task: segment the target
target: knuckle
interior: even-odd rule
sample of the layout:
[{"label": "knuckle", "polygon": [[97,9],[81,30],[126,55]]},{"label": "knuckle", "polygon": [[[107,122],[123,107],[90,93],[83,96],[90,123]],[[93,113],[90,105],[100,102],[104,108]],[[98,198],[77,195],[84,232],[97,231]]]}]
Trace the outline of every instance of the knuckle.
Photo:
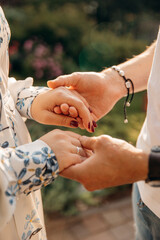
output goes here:
[{"label": "knuckle", "polygon": [[98,139],[97,142],[97,146],[100,147],[104,147],[105,146],[106,148],[109,138],[109,137],[105,135],[101,135]]},{"label": "knuckle", "polygon": [[66,133],[65,135],[64,132],[62,130],[56,129],[52,131],[56,136],[56,140],[60,142],[64,143],[67,137]]},{"label": "knuckle", "polygon": [[80,72],[75,72],[70,75],[75,78],[75,77],[78,78],[79,78],[80,74]]},{"label": "knuckle", "polygon": [[63,75],[56,78],[58,79],[55,79],[60,81],[63,80],[66,76],[67,75]]},{"label": "knuckle", "polygon": [[60,99],[64,97],[64,87],[59,87],[57,90],[57,98],[58,98]]},{"label": "knuckle", "polygon": [[56,134],[57,134],[57,135],[62,133],[62,130],[58,129],[54,129],[52,132]]}]

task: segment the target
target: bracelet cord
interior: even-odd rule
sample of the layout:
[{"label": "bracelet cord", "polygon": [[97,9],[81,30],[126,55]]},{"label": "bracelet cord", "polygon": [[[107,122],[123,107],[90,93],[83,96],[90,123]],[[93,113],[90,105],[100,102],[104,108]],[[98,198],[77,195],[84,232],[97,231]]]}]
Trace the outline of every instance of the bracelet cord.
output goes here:
[{"label": "bracelet cord", "polygon": [[[128,123],[127,115],[127,111],[126,107],[130,107],[131,102],[133,101],[134,95],[134,85],[132,80],[128,78],[126,78],[123,70],[122,70],[117,66],[113,66],[110,68],[118,72],[120,76],[124,79],[125,86],[127,91],[127,95],[124,102],[124,123]],[[130,92],[130,87],[131,89],[131,93]],[[131,95],[131,96],[130,98],[130,93]]]}]

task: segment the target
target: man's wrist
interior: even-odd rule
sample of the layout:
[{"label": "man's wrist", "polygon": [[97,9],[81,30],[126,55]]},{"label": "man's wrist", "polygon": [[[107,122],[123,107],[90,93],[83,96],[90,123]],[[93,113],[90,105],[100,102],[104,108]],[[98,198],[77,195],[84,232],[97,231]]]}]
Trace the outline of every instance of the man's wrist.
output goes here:
[{"label": "man's wrist", "polygon": [[139,176],[137,180],[146,180],[148,175],[149,158],[149,154],[142,151],[139,155],[138,158],[139,165],[138,163],[138,169],[137,171]]},{"label": "man's wrist", "polygon": [[118,73],[119,72],[114,71],[112,68],[108,68],[106,69],[101,73],[105,74],[105,79],[106,81],[110,81],[110,84],[112,84],[114,91],[118,100],[119,100],[125,96],[126,94],[126,89],[123,79]]}]

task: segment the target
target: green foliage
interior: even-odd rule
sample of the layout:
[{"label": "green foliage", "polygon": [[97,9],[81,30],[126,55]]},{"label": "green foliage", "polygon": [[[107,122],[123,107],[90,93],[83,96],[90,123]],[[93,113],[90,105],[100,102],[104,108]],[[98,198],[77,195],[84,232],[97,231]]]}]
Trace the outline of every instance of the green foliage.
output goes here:
[{"label": "green foliage", "polygon": [[79,62],[81,70],[89,70],[98,71],[102,70],[103,67],[108,67],[114,65],[115,65],[126,60],[126,58],[130,58],[133,56],[133,52],[136,55],[143,51],[145,47],[146,43],[143,41],[139,40],[135,40],[131,34],[127,34],[122,36],[117,36],[113,33],[111,31],[107,31],[105,26],[106,25],[103,24],[96,26],[88,37],[86,42],[88,43],[85,48],[81,51],[79,58]]},{"label": "green foliage", "polygon": [[[83,40],[83,35],[84,37],[92,26],[94,21],[88,20],[87,15],[80,9],[73,5],[67,4],[59,9],[52,10],[44,3],[35,9],[34,6],[29,6],[25,7],[20,11],[15,8],[6,7],[6,13],[13,35],[10,49],[15,48],[15,43],[19,42],[18,43],[18,47],[16,52],[11,55],[12,69],[11,69],[13,74],[18,70],[21,75],[25,76],[29,72],[37,77],[34,70],[32,65],[35,61],[35,48],[39,45],[47,47],[49,52],[47,57],[51,59],[55,59],[54,50],[58,44],[62,47],[61,57],[57,59],[56,64],[62,72],[58,74],[67,73],[78,70],[78,57],[79,53],[85,44]],[[25,51],[25,46],[28,41],[35,42],[33,47],[29,52]],[[52,77],[45,74],[39,79],[52,78],[56,77],[58,75],[53,72]],[[45,53],[43,58],[40,59],[43,66],[43,61],[46,57]],[[22,59],[26,59],[26,62],[22,61]],[[48,72],[46,68],[44,72]]]},{"label": "green foliage", "polygon": [[77,213],[77,209],[75,205],[76,200],[78,200],[80,195],[79,188],[79,184],[73,181],[68,180],[63,178],[58,177],[58,178],[54,183],[43,189],[42,194],[44,202],[44,207],[46,211],[57,211],[62,212],[68,215],[72,215]]},{"label": "green foliage", "polygon": [[[32,76],[39,80],[44,80],[75,71],[100,71],[105,67],[117,64],[143,51],[148,44],[155,39],[158,28],[159,20],[160,0],[149,1],[143,0],[125,1],[105,0],[40,0],[4,0],[5,12],[12,31],[12,40],[10,44],[11,70],[11,75],[17,76],[21,78],[33,75]],[[77,183],[62,178],[58,178],[55,183],[43,189],[43,196],[44,206],[46,211],[59,211],[68,214],[75,214],[78,210],[77,206],[82,202],[88,205],[95,205],[100,203],[101,198],[120,190],[122,188],[113,188],[91,193],[86,191]],[[123,99],[118,103],[110,113],[98,122],[98,127],[93,135],[97,136],[103,134],[108,134],[114,137],[121,138],[135,145],[137,137],[143,122],[145,116],[144,107],[144,93],[136,95],[132,105],[128,110],[129,123],[126,126],[123,122]],[[44,126],[28,120],[27,124],[33,140],[48,132],[58,127],[52,126]],[[76,129],[72,131],[89,136],[94,136],[84,130]],[[36,85],[46,85],[46,82],[35,82]],[[59,127],[63,130],[70,130],[65,128]]]}]

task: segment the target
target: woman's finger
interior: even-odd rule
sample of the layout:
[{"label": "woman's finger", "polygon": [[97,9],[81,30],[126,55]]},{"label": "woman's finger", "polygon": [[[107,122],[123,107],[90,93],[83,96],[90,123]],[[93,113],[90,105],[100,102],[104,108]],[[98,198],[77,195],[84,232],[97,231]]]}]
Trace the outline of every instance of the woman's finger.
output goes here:
[{"label": "woman's finger", "polygon": [[59,106],[55,106],[57,107],[54,107],[54,112],[57,114],[61,114],[62,112]]},{"label": "woman's finger", "polygon": [[76,154],[83,157],[87,157],[87,156],[83,148],[82,147],[74,146],[73,144],[71,148],[70,146],[70,153],[75,154]]},{"label": "woman's finger", "polygon": [[66,103],[64,103],[60,105],[61,112],[65,115],[69,115],[69,108],[70,108],[68,104]]},{"label": "woman's finger", "polygon": [[78,112],[76,108],[72,106],[70,106],[69,109],[69,114],[70,116],[75,118],[78,117]]}]

